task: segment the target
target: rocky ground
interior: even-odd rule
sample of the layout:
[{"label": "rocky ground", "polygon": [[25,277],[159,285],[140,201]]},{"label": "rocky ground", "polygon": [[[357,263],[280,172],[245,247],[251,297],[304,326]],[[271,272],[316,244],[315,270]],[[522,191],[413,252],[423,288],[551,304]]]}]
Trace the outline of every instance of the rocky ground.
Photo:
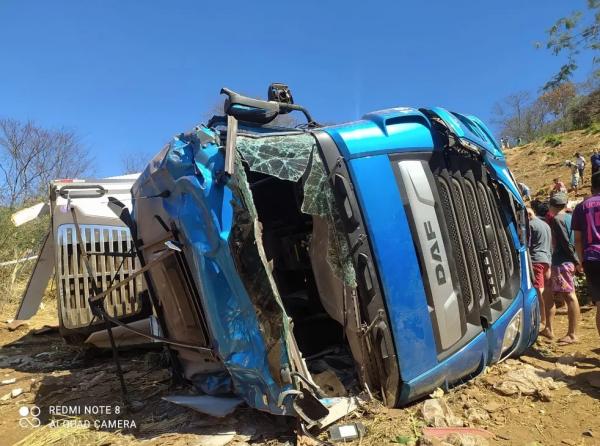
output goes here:
[{"label": "rocky ground", "polygon": [[[0,324],[0,445],[114,445],[127,444],[208,446],[317,444],[312,440],[294,435],[294,420],[275,417],[242,407],[226,418],[215,418],[163,401],[161,396],[187,394],[188,388],[174,386],[159,350],[133,350],[122,353],[126,381],[135,412],[124,414],[111,357],[108,352],[86,351],[67,346],[56,332],[36,333],[43,325],[55,325],[53,309],[47,308],[25,325],[18,327],[5,323]],[[366,426],[366,435],[354,444],[369,445],[396,444],[445,444],[435,438],[446,427],[451,435],[448,444],[471,445],[600,445],[600,339],[595,331],[592,310],[582,313],[581,342],[564,348],[542,339],[520,359],[511,359],[490,368],[482,375],[447,394],[437,390],[432,398],[402,409],[386,409],[371,401],[344,420],[349,423],[360,422]],[[50,415],[49,410],[60,411],[62,407],[94,407],[106,413]],[[42,410],[38,418],[21,411],[34,405]],[[558,334],[565,330],[566,316],[558,315]],[[32,427],[33,417],[40,420],[41,427]]]}]

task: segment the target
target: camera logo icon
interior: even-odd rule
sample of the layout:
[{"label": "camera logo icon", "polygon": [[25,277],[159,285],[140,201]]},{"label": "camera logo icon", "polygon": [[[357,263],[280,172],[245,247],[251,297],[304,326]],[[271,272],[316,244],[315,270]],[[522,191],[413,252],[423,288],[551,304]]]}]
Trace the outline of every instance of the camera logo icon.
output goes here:
[{"label": "camera logo icon", "polygon": [[39,416],[41,412],[40,408],[34,405],[32,406],[21,406],[18,411],[20,416],[19,425],[23,428],[36,428],[40,427],[41,423]]}]

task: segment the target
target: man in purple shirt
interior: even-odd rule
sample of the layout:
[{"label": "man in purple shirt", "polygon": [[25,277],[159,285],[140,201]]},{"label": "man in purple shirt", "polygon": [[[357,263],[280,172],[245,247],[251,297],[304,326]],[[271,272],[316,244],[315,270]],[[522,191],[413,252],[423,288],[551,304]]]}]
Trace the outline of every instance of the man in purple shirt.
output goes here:
[{"label": "man in purple shirt", "polygon": [[596,307],[596,326],[600,335],[600,172],[597,172],[592,175],[592,195],[575,207],[573,214],[572,221],[572,228],[575,234],[575,244],[578,257],[583,260],[583,265],[591,298],[593,303]]}]

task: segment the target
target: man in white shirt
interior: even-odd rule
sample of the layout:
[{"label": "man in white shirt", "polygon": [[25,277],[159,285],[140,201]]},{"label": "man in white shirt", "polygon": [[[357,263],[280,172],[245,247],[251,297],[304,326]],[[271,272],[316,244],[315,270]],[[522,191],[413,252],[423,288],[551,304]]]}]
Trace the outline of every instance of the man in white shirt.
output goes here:
[{"label": "man in white shirt", "polygon": [[584,171],[586,163],[585,158],[578,152],[575,154],[576,158],[576,165],[579,172],[579,176],[581,181],[583,181],[584,173]]}]

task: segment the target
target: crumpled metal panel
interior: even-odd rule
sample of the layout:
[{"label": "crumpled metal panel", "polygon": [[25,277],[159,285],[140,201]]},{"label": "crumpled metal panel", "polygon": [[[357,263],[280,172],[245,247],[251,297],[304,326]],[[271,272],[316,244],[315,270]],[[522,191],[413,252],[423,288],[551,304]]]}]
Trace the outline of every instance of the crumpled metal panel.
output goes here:
[{"label": "crumpled metal panel", "polygon": [[[244,208],[244,204],[229,186],[217,181],[217,175],[224,167],[224,156],[218,145],[218,136],[210,129],[200,127],[191,133],[175,137],[150,164],[133,187],[134,198],[141,199],[159,191],[169,190],[170,195],[159,199],[165,212],[176,225],[184,242],[186,258],[199,289],[209,328],[214,340],[214,349],[231,376],[233,392],[244,399],[250,406],[276,414],[294,414],[290,398],[286,399],[282,407],[278,406],[278,399],[281,392],[291,389],[291,385],[280,383],[279,371],[269,366],[269,355],[277,350],[276,364],[282,368],[289,368],[286,335],[283,326],[271,321],[272,329],[265,333],[264,319],[275,314],[280,321],[285,318],[281,308],[268,315],[255,306],[241,277],[229,243],[234,221],[234,208]],[[217,388],[211,389],[211,379],[200,377],[202,390],[212,393],[224,388],[222,377],[213,381]],[[134,204],[134,217],[138,225],[143,224],[143,219],[152,219],[153,215],[138,215]],[[269,350],[267,345],[276,343],[278,348]]]}]

